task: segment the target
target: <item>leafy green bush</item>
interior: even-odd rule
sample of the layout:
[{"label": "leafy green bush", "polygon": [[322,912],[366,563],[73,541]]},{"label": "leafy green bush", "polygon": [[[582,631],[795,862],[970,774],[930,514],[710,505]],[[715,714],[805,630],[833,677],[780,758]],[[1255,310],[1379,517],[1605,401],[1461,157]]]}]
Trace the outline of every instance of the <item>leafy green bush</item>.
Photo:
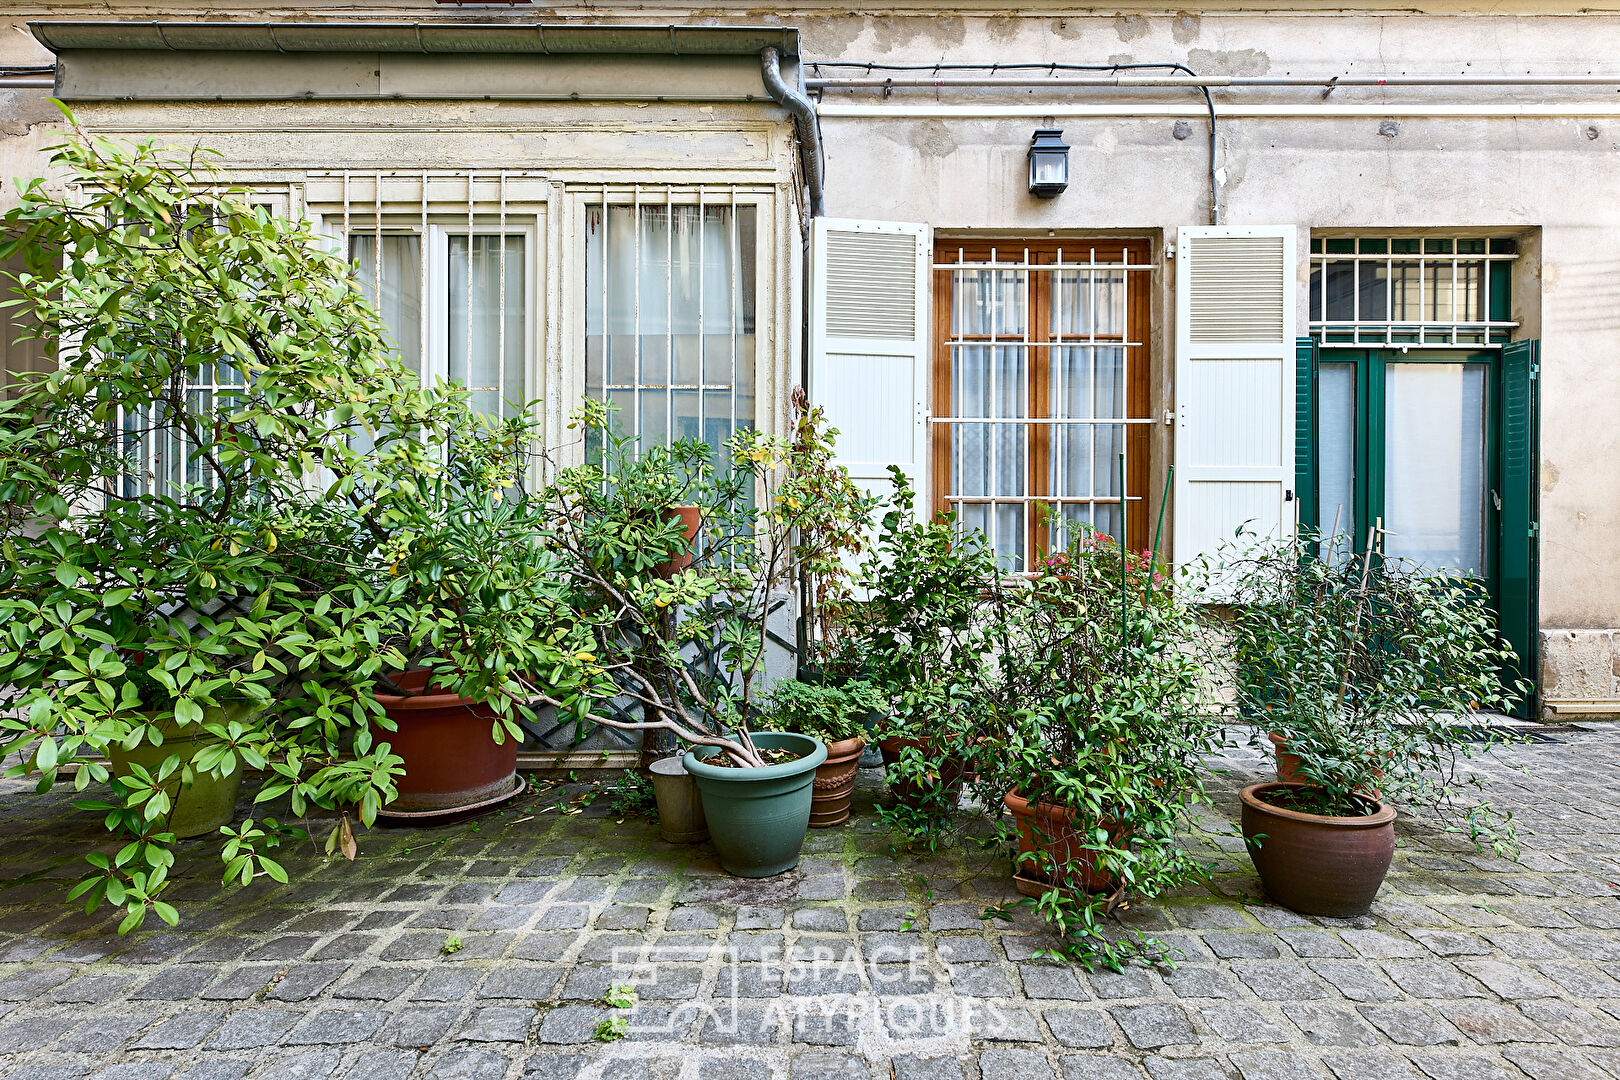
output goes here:
[{"label": "leafy green bush", "polygon": [[1232,608],[1226,623],[1238,712],[1255,721],[1254,740],[1267,751],[1266,735],[1276,732],[1299,759],[1308,804],[1297,807],[1336,817],[1369,813],[1371,798],[1432,808],[1453,828],[1466,829],[1475,843],[1505,852],[1512,848],[1512,815],[1498,815],[1482,797],[1483,779],[1466,770],[1466,761],[1510,737],[1499,732],[1481,741],[1474,713],[1507,708],[1515,695],[1528,692],[1526,684],[1505,685],[1499,674],[1517,665],[1513,652],[1498,634],[1486,597],[1476,583],[1372,552],[1357,557],[1341,551],[1319,558],[1320,538],[1305,530],[1289,540],[1247,539],[1223,560],[1221,579]]},{"label": "leafy green bush", "polygon": [[[515,490],[527,453],[522,430],[481,422],[458,386],[424,386],[393,358],[382,325],[342,261],[303,223],[275,219],[192,160],[75,131],[52,160],[83,196],[56,194],[36,180],[4,218],[0,256],[25,255],[12,300],[53,351],[57,370],[27,382],[0,415],[0,752],[22,754],[7,775],[36,777],[43,791],[72,768],[76,791],[106,783],[106,794],[78,804],[103,815],[117,854],[89,853],[90,871],[70,895],[123,907],[122,933],[153,912],[173,923],[179,914],[161,899],[175,855],[168,819],[177,789],[201,772],[223,777],[241,763],[264,772],[256,804],[284,796],[298,817],[312,808],[343,811],[326,847],[354,854],[350,809],[367,825],[394,795],[400,760],[375,733],[377,689],[396,689],[389,674],[426,665],[462,693],[494,702],[508,732],[514,709],[541,694],[578,709],[594,673],[577,646],[552,557],[534,545],[535,510]],[[287,877],[267,851],[296,832],[268,819],[223,830],[227,880]],[[109,747],[163,746],[166,737],[206,732],[201,748],[116,777],[105,760]]]},{"label": "leafy green bush", "polygon": [[756,714],[754,726],[772,730],[779,730],[814,736],[828,744],[868,735],[868,724],[882,712],[884,697],[870,684],[858,680],[842,684],[805,682],[795,679],[783,679],[773,685],[768,697]]}]

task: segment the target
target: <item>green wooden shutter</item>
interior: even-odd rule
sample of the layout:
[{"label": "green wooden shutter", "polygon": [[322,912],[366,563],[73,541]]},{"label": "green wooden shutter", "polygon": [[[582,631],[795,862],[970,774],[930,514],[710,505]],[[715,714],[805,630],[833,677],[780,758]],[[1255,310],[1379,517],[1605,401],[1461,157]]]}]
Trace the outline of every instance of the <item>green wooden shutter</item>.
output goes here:
[{"label": "green wooden shutter", "polygon": [[[1539,341],[1509,342],[1501,351],[1502,424],[1499,474],[1502,482],[1500,520],[1498,612],[1500,632],[1518,655],[1518,671],[1504,671],[1504,678],[1537,679],[1538,610],[1538,553]],[[1527,699],[1515,702],[1514,716],[1534,717],[1539,710],[1539,687]]]},{"label": "green wooden shutter", "polygon": [[1319,529],[1317,486],[1317,368],[1318,351],[1315,339],[1307,336],[1296,339],[1295,386],[1295,492],[1299,525]]}]

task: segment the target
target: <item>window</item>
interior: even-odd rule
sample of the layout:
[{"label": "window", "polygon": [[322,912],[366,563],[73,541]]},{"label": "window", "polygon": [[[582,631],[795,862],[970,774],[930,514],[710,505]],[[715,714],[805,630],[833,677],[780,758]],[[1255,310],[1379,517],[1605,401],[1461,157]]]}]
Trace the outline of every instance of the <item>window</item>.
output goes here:
[{"label": "window", "polygon": [[420,374],[452,380],[468,387],[474,407],[489,416],[514,416],[526,401],[528,344],[527,233],[446,228],[430,225],[426,232],[357,232],[350,235],[349,252],[361,285],[377,306],[399,359]]},{"label": "window", "polygon": [[1396,345],[1451,348],[1502,344],[1514,329],[1508,301],[1511,264],[1518,254],[1513,238],[1449,237],[1316,237],[1311,240],[1310,310],[1311,330],[1323,345]]},{"label": "window", "polygon": [[684,202],[676,192],[657,192],[658,202],[639,190],[629,202],[603,201],[586,207],[585,272],[585,382],[587,395],[617,407],[615,418],[622,431],[654,445],[699,438],[718,450],[735,431],[753,426],[755,403],[756,302],[756,208],[748,204],[707,202],[701,190]]},{"label": "window", "polygon": [[1007,571],[1025,571],[1043,554],[1063,547],[1063,534],[1050,517],[1089,524],[1138,548],[1146,545],[1148,272],[1152,270],[1146,241],[1063,241],[1036,245],[1010,241],[964,243],[945,241],[936,246],[932,468],[936,510],[955,512],[962,527],[982,530]]}]

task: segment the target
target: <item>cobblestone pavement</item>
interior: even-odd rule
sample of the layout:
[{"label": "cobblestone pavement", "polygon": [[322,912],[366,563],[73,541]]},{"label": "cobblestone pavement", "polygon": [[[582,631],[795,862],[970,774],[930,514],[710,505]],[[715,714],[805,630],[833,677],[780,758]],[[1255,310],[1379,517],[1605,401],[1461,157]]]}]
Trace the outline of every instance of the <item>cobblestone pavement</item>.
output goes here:
[{"label": "cobblestone pavement", "polygon": [[[1526,848],[1519,864],[1479,855],[1455,836],[1403,817],[1395,867],[1371,916],[1351,921],[1302,918],[1259,901],[1258,882],[1228,824],[1236,815],[1235,789],[1261,766],[1244,751],[1220,760],[1208,843],[1219,868],[1213,887],[1135,909],[1131,921],[1184,951],[1179,966],[1105,973],[1030,959],[1046,940],[1035,921],[981,922],[982,904],[1009,896],[1004,866],[970,849],[922,860],[896,856],[870,811],[840,829],[811,833],[800,869],[776,879],[744,882],[721,874],[708,848],[670,848],[641,820],[615,821],[602,806],[564,815],[557,789],[475,824],[365,834],[356,864],[295,856],[292,886],[219,890],[213,853],[194,847],[178,868],[183,924],[116,938],[111,922],[64,908],[61,885],[76,874],[73,844],[96,825],[61,796],[5,784],[0,820],[0,1075],[9,1080],[236,1078],[705,1078],[1051,1080],[1296,1080],[1600,1080],[1620,1073],[1620,772],[1620,729],[1557,732],[1557,742],[1516,747],[1490,763],[1498,801],[1519,815]],[[615,983],[639,983],[638,1005],[623,1013],[598,1003]],[[622,1039],[595,1037],[614,1016],[625,1019]],[[868,804],[878,780],[862,776]]]}]

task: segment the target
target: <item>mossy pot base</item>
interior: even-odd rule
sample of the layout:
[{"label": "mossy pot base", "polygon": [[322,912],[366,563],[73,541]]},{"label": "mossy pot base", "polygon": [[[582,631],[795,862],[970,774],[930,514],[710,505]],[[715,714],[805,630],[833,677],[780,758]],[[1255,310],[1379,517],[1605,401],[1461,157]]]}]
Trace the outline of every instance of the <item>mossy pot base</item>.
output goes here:
[{"label": "mossy pot base", "polygon": [[720,752],[714,747],[698,747],[684,755],[683,763],[698,785],[710,836],[724,870],[736,876],[754,878],[771,877],[796,867],[809,824],[816,768],[826,760],[827,748],[816,738],[792,733],[764,732],[750,734],[756,748],[785,750],[798,755],[794,760],[758,768],[738,768],[709,764],[705,760]]}]

